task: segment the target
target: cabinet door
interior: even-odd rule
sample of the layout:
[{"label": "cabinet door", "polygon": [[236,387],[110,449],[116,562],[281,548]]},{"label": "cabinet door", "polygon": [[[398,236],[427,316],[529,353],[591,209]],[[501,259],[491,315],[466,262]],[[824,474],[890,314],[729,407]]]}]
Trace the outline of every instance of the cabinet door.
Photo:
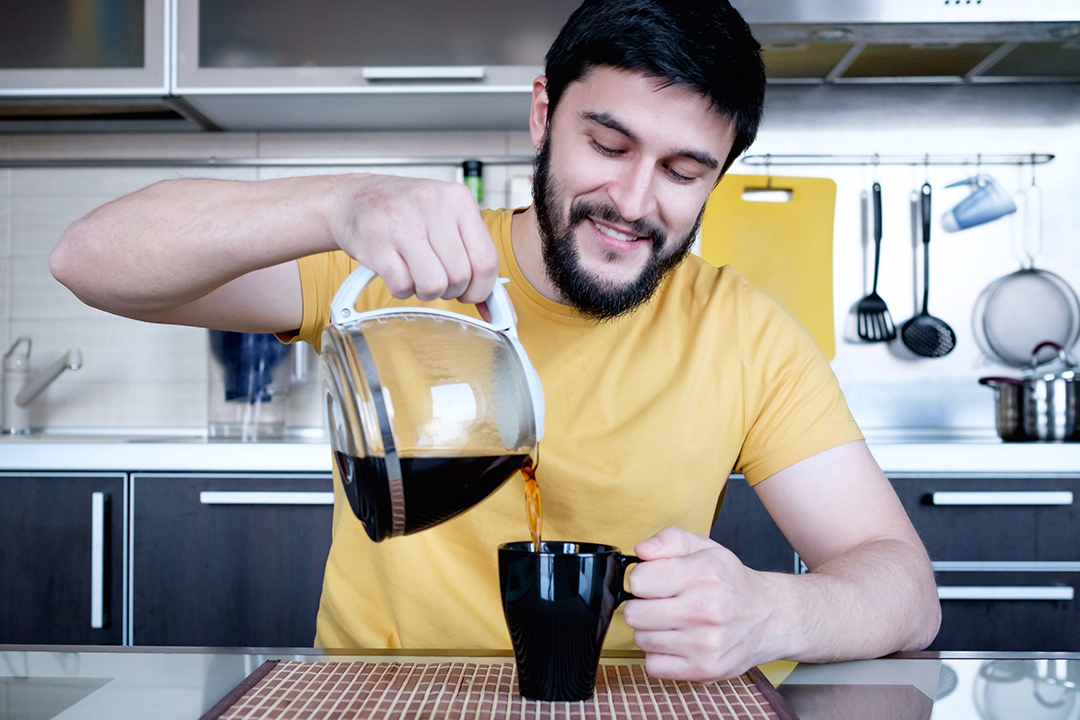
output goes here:
[{"label": "cabinet door", "polygon": [[938,572],[937,577],[942,608],[942,628],[929,650],[971,651],[1080,652],[1080,600],[1075,596],[1080,583],[1080,572],[985,572]]},{"label": "cabinet door", "polygon": [[732,475],[727,484],[724,499],[711,532],[710,537],[733,552],[746,565],[756,571],[795,572],[796,557],[793,549],[761,503],[756,494],[741,475]]},{"label": "cabinet door", "polygon": [[32,97],[36,96],[65,97],[151,95],[160,96],[168,93],[165,66],[166,32],[166,0],[88,0],[76,3],[65,0],[38,0],[29,3],[9,2],[0,4],[0,96]]},{"label": "cabinet door", "polygon": [[892,483],[927,548],[932,560],[1000,562],[1033,561],[1080,561],[1080,479],[1073,477],[1047,478],[986,478],[928,477],[894,478]]},{"label": "cabinet door", "polygon": [[16,474],[3,472],[0,476],[0,644],[121,644],[123,640],[124,535],[125,475]]},{"label": "cabinet door", "polygon": [[276,476],[137,474],[133,476],[133,561],[132,642],[137,645],[284,647],[311,647],[323,575],[331,538],[332,508],[332,476]]}]

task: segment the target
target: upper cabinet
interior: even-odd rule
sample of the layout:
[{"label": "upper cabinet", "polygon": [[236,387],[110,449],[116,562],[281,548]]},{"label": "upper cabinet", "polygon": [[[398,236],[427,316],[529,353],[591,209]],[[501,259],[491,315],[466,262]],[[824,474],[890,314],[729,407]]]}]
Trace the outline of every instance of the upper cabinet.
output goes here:
[{"label": "upper cabinet", "polygon": [[273,0],[177,0],[175,91],[224,128],[251,130],[285,130],[303,127],[325,130],[376,129],[525,129],[532,82],[541,71],[547,47],[580,0],[466,0],[451,3],[426,0],[400,0],[390,3],[367,0],[312,0],[301,5]]},{"label": "upper cabinet", "polygon": [[164,94],[168,91],[166,72],[167,42],[166,0],[36,0],[32,2],[17,0],[0,0],[0,96],[65,95],[69,96]]},{"label": "upper cabinet", "polygon": [[[388,3],[365,0],[0,0],[0,132],[138,129],[219,129],[243,131],[465,130],[525,130],[533,80],[541,73],[546,49],[581,0],[398,0]],[[915,0],[903,3],[880,0],[734,0],[762,44],[770,84],[888,84],[1071,83],[1080,81],[1080,0],[1041,0],[1037,3],[1012,3],[996,0]]]},{"label": "upper cabinet", "polygon": [[172,0],[0,0],[0,132],[31,132],[86,130],[174,130],[207,128],[211,126],[181,99],[169,96]]}]

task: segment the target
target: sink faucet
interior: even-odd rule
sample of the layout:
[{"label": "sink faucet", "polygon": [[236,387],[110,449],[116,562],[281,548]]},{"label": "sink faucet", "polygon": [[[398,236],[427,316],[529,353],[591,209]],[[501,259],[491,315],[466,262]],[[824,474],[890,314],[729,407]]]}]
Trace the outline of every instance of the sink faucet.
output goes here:
[{"label": "sink faucet", "polygon": [[82,363],[81,352],[77,349],[70,349],[51,365],[41,372],[32,377],[30,371],[30,361],[31,339],[27,337],[19,337],[3,358],[2,404],[0,418],[0,432],[11,434],[26,434],[30,432],[28,406],[35,398],[65,370],[78,370]]}]

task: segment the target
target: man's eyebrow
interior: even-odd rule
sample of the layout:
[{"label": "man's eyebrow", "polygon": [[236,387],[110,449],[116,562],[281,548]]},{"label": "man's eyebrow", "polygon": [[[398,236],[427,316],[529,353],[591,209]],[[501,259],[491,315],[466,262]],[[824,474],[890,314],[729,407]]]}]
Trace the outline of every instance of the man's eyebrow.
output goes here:
[{"label": "man's eyebrow", "polygon": [[[580,114],[585,120],[613,130],[625,136],[632,142],[639,142],[639,137],[631,130],[611,114],[604,112],[587,111]],[[674,151],[672,155],[685,157],[713,170],[719,168],[719,161],[711,155],[705,152],[687,148]]]}]

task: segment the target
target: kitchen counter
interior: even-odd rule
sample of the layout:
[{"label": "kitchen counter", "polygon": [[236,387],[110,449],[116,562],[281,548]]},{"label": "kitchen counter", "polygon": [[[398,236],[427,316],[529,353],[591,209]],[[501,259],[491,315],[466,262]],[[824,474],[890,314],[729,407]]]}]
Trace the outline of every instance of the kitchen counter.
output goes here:
[{"label": "kitchen counter", "polygon": [[[164,471],[187,472],[328,472],[330,468],[330,445],[321,437],[298,437],[279,442],[243,443],[212,440],[194,431],[153,430],[101,432],[60,431],[26,436],[0,436],[0,471]],[[992,430],[918,429],[866,430],[869,447],[886,473],[1026,474],[1043,476],[1063,473],[1080,474],[1080,443],[1003,443]]]},{"label": "kitchen counter", "polygon": [[[508,653],[472,654],[449,651],[353,651],[338,653],[305,649],[119,648],[0,645],[0,717],[11,720],[44,720],[55,717],[67,720],[154,718],[158,720],[196,720],[264,662],[273,659],[313,662],[362,660],[508,662]],[[954,720],[983,718],[1078,717],[1080,710],[1076,681],[1080,680],[1080,654],[1041,654],[909,653],[876,660],[818,665],[771,664],[762,668],[802,720],[827,717],[836,720],[875,718]],[[602,662],[641,662],[637,659],[607,657]]]}]

